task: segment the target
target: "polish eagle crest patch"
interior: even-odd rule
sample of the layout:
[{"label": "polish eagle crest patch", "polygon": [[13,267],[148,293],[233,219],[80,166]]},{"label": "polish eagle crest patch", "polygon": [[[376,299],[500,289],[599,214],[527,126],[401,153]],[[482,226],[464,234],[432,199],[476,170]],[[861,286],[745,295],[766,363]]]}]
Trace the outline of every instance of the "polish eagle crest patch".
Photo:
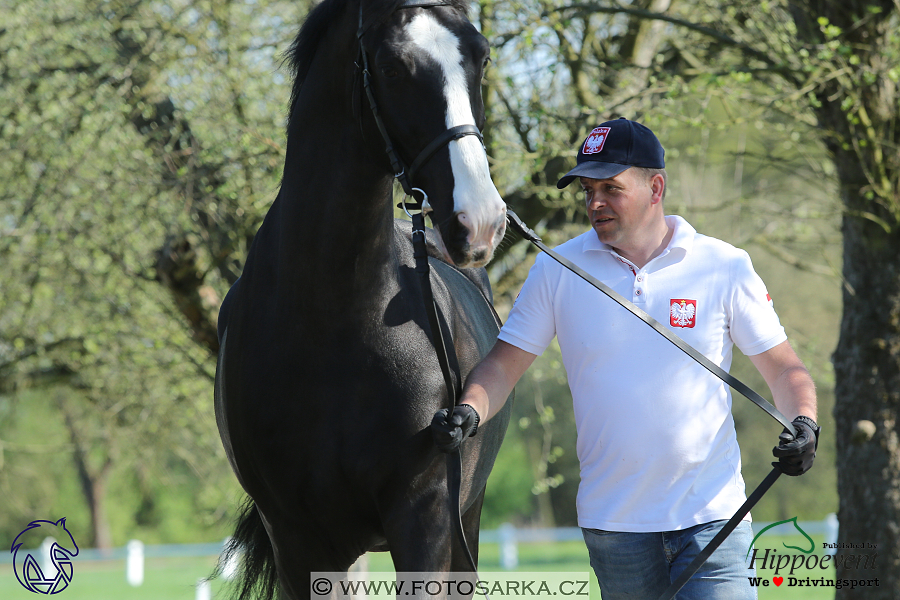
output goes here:
[{"label": "polish eagle crest patch", "polygon": [[687,328],[691,328],[695,327],[697,308],[697,301],[689,299],[670,299],[670,325],[674,327]]},{"label": "polish eagle crest patch", "polygon": [[592,130],[585,142],[583,148],[583,154],[595,154],[601,152],[602,150],[611,127],[597,127]]}]

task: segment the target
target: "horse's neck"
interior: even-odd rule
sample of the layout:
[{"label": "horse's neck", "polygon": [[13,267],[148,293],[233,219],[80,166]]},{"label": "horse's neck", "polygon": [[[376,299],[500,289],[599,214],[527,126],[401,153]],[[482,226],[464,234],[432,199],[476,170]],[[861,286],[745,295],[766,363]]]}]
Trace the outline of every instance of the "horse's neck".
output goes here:
[{"label": "horse's neck", "polygon": [[[380,138],[363,139],[358,114],[354,114],[353,97],[361,92],[354,84],[353,73],[357,50],[354,43],[340,42],[344,34],[336,33],[329,39],[324,39],[307,72],[290,117],[284,175],[280,192],[265,225],[268,237],[263,254],[275,264],[263,268],[277,277],[279,300],[292,303],[299,302],[310,315],[363,310],[378,303],[381,295],[377,293],[396,272],[393,262],[393,231],[391,199],[391,178]],[[356,31],[356,12],[350,10],[342,23],[333,25],[333,31]]]},{"label": "horse's neck", "polygon": [[393,266],[393,221],[391,205],[391,179],[374,153],[363,141],[358,124],[351,115],[338,115],[326,120],[313,118],[305,119],[302,114],[296,116],[289,136],[284,178],[279,196],[278,245],[279,278],[308,296],[308,308],[315,311],[315,304],[328,311],[339,306],[360,309],[379,301],[378,292],[396,270]]}]

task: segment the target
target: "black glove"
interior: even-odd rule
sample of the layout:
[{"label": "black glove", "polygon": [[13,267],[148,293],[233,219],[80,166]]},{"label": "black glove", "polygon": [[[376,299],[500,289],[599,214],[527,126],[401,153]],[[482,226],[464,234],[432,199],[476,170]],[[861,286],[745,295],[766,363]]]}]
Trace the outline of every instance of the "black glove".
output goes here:
[{"label": "black glove", "polygon": [[792,421],[797,433],[796,438],[786,429],[779,435],[779,445],[773,449],[773,455],[780,460],[771,464],[779,468],[782,472],[790,476],[800,476],[811,468],[816,454],[819,433],[821,429],[811,417],[799,416]]},{"label": "black glove", "polygon": [[455,451],[464,439],[476,434],[480,418],[474,408],[467,404],[461,404],[454,407],[451,416],[447,408],[436,411],[431,424],[431,430],[434,441],[440,450],[447,453]]}]

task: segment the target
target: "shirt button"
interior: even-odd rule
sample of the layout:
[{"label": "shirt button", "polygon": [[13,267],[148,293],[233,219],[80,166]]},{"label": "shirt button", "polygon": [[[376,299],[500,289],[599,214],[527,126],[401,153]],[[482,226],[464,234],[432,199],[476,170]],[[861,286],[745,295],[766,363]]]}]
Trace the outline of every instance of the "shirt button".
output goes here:
[{"label": "shirt button", "polygon": [[638,276],[637,279],[638,282],[642,282],[644,279],[645,278],[641,275],[642,276]]},{"label": "shirt button", "polygon": [[641,289],[637,289],[635,293],[638,297],[639,296],[642,294],[642,290]]}]

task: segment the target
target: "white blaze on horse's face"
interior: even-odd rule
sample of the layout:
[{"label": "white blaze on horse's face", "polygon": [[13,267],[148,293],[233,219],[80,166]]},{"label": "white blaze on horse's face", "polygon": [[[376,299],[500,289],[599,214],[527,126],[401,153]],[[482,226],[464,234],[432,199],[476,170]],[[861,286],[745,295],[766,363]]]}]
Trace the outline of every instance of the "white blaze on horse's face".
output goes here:
[{"label": "white blaze on horse's face", "polygon": [[[486,265],[492,257],[494,249],[502,238],[505,230],[505,205],[491,179],[485,150],[478,138],[474,136],[465,136],[448,144],[451,167],[454,179],[453,202],[460,223],[468,232],[468,263],[458,266],[475,267]],[[453,33],[425,11],[412,19],[407,26],[407,32],[413,43],[443,68],[444,96],[447,104],[446,125],[447,129],[461,125],[475,124],[459,41]]]}]

